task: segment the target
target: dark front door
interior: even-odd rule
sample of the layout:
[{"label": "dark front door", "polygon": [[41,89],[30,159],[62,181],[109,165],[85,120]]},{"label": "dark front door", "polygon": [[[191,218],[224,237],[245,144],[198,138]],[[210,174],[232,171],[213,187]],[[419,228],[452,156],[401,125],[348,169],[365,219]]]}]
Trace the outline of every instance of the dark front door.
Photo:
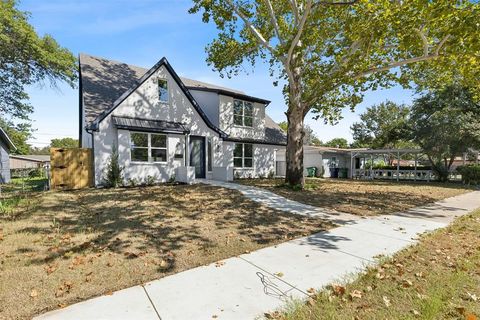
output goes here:
[{"label": "dark front door", "polygon": [[205,137],[191,136],[190,139],[190,166],[195,166],[195,178],[205,178]]}]

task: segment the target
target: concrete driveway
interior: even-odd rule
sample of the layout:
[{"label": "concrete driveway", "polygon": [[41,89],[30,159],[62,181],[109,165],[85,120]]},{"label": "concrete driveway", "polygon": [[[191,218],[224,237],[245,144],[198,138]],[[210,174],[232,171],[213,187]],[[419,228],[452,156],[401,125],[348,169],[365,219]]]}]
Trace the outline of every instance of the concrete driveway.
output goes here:
[{"label": "concrete driveway", "polygon": [[430,206],[419,208],[389,216],[380,216],[363,219],[350,219],[341,226],[330,230],[225,260],[220,263],[196,268],[138,286],[116,292],[112,295],[99,297],[39,316],[35,319],[249,319],[261,318],[264,313],[281,307],[292,298],[306,298],[308,288],[319,288],[353,273],[363,270],[366,266],[375,262],[378,255],[390,255],[414,243],[418,234],[446,226],[456,217],[480,207],[480,190],[438,202]]}]

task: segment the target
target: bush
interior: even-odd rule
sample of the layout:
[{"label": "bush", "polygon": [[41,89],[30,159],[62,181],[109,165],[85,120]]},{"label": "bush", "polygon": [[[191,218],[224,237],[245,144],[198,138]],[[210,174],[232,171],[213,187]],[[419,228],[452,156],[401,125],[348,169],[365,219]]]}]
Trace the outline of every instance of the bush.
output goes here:
[{"label": "bush", "polygon": [[462,176],[462,182],[466,184],[473,185],[480,185],[480,165],[467,165],[465,166],[461,166],[456,169]]},{"label": "bush", "polygon": [[112,149],[112,153],[107,166],[106,171],[104,182],[105,187],[115,187],[113,188],[119,187],[122,183],[123,178],[122,175],[123,169],[119,164],[117,147],[116,149],[115,145]]}]

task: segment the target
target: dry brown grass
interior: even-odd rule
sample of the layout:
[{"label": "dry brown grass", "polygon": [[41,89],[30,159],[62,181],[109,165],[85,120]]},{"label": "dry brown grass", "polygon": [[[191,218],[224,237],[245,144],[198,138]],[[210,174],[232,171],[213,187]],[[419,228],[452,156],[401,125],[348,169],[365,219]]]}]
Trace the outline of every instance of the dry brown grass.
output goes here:
[{"label": "dry brown grass", "polygon": [[473,320],[480,319],[480,209],[473,214],[460,218],[449,227],[426,236],[417,245],[402,251],[390,259],[385,259],[379,266],[371,268],[357,280],[344,286],[336,285],[315,294],[309,302],[290,306],[290,310],[283,314],[274,313],[271,318],[286,320],[298,320],[375,319],[460,319]]},{"label": "dry brown grass", "polygon": [[324,230],[331,226],[320,220],[300,217],[269,209],[246,199],[238,192],[211,186],[162,185],[154,187],[99,190],[86,190],[71,192],[50,192],[38,195],[29,201],[29,207],[16,212],[16,217],[2,217],[0,232],[0,318],[24,318],[82,300],[163,277],[183,270],[210,263],[318,231]]},{"label": "dry brown grass", "polygon": [[471,191],[468,187],[458,184],[432,183],[396,182],[366,181],[334,179],[313,179],[306,179],[305,190],[296,191],[289,187],[285,186],[283,179],[253,179],[237,180],[240,184],[250,185],[267,189],[277,194],[302,203],[358,215],[366,215],[389,214],[428,204],[446,198],[462,194]]}]

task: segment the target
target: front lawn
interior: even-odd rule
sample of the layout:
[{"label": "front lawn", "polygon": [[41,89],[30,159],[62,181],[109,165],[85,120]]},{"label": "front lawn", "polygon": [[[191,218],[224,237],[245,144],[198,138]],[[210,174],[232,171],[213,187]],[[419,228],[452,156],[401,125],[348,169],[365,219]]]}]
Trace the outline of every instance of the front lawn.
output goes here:
[{"label": "front lawn", "polygon": [[428,183],[367,181],[335,179],[306,178],[305,190],[295,190],[284,185],[284,179],[249,179],[235,180],[239,183],[267,189],[286,198],[310,205],[358,215],[389,214],[428,204],[443,199],[471,191],[468,187],[458,184],[448,184],[432,182]]},{"label": "front lawn", "polygon": [[299,303],[290,306],[289,310],[283,314],[277,312],[270,314],[270,318],[286,320],[355,319],[458,319],[475,320],[480,318],[480,209],[471,214],[458,219],[451,226],[422,238],[419,244],[405,250],[382,262],[379,266],[370,268],[353,283],[344,285],[335,284],[317,293],[311,290],[312,296],[306,303]]},{"label": "front lawn", "polygon": [[117,189],[95,189],[67,192],[48,192],[36,195],[25,208],[22,203],[14,214],[0,215],[0,319],[29,318],[33,315],[89,298],[163,277],[184,270],[203,265],[325,229],[331,226],[319,219],[307,218],[273,210],[246,199],[238,192],[217,187],[202,185],[187,186],[166,184],[161,186]]}]

